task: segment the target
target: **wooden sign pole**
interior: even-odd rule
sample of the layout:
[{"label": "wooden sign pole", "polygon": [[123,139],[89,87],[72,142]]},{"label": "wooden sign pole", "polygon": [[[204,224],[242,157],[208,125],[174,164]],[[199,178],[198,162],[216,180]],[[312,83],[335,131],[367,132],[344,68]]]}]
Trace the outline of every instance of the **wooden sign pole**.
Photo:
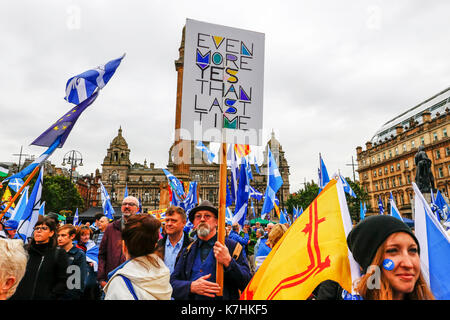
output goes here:
[{"label": "wooden sign pole", "polygon": [[[226,192],[227,170],[227,156],[226,143],[223,142],[221,146],[220,170],[219,187],[219,199],[218,222],[218,235],[217,239],[221,244],[225,244],[225,236],[226,228],[225,230],[226,200]],[[220,291],[216,296],[223,296],[223,281],[224,277],[223,270],[223,265],[217,261],[216,266],[216,281],[220,287]]]}]

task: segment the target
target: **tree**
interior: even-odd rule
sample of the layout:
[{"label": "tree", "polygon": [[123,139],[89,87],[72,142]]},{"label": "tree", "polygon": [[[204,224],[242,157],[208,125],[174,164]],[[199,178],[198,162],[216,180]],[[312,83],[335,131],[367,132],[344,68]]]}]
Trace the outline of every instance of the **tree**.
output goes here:
[{"label": "tree", "polygon": [[70,178],[62,176],[44,176],[43,188],[42,195],[42,201],[46,202],[45,208],[47,212],[54,212],[59,213],[62,211],[71,212],[75,212],[76,208],[83,208],[84,203],[78,191],[75,186],[70,180]]}]

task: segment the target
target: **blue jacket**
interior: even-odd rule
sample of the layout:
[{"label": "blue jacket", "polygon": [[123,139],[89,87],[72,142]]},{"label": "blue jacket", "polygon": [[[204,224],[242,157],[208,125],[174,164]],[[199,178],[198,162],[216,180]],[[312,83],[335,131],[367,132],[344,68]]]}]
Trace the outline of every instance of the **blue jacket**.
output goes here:
[{"label": "blue jacket", "polygon": [[[196,240],[191,246],[188,252],[186,247],[183,250],[177,262],[173,273],[171,274],[170,283],[173,289],[172,297],[176,300],[194,300],[197,296],[190,292],[191,283],[190,279],[195,259],[197,255],[199,241]],[[252,275],[250,271],[244,251],[243,250],[236,260],[232,258],[229,266],[224,268],[224,281],[223,296],[218,298],[225,300],[235,300],[239,299],[239,290],[243,291],[251,279]],[[225,243],[231,255],[232,255],[237,242],[226,237]]]}]

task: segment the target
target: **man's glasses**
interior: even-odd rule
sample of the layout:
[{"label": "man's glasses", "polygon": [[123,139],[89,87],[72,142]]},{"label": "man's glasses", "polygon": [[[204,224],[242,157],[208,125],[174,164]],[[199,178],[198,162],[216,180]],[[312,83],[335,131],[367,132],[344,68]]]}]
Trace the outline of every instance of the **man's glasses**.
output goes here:
[{"label": "man's glasses", "polygon": [[38,227],[34,227],[34,231],[41,231],[39,230],[45,231],[49,230],[49,227],[45,226],[36,226]]},{"label": "man's glasses", "polygon": [[121,206],[138,206],[134,203],[130,203],[126,202],[121,204],[123,205]]},{"label": "man's glasses", "polygon": [[213,217],[213,215],[207,214],[201,215],[203,214],[195,214],[194,217],[194,219],[202,220],[200,219],[205,218],[203,219],[208,220]]}]

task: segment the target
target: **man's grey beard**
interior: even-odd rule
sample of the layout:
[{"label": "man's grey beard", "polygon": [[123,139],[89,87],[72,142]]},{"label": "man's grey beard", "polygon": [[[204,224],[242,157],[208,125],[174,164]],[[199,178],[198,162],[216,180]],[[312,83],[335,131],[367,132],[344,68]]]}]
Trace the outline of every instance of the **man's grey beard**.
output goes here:
[{"label": "man's grey beard", "polygon": [[207,237],[211,231],[209,225],[205,224],[200,224],[197,231],[197,235],[200,237]]}]

